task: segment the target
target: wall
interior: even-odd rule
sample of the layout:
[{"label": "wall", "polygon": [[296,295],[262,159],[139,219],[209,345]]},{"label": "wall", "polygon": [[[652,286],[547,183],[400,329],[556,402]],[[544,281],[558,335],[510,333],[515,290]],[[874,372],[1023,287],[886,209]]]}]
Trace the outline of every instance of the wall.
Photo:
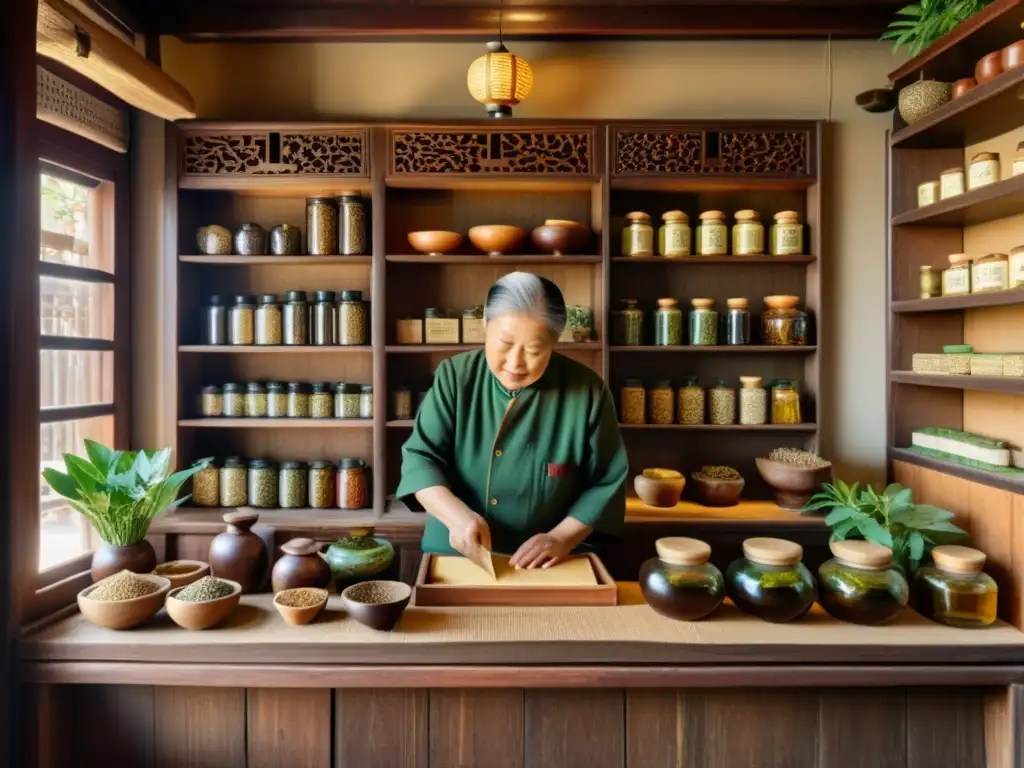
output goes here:
[{"label": "wall", "polygon": [[[885,478],[884,378],[885,292],[885,170],[887,115],[870,115],[856,108],[852,97],[861,91],[886,84],[886,73],[895,66],[887,46],[870,41],[833,42],[831,89],[828,74],[828,44],[814,41],[748,41],[738,42],[516,43],[512,48],[530,61],[535,73],[535,93],[515,113],[523,118],[761,118],[824,119],[832,114],[825,168],[830,181],[823,213],[830,229],[825,245],[827,315],[824,334],[829,351],[824,358],[826,399],[822,450],[835,461],[838,470],[869,481]],[[483,117],[483,109],[467,95],[465,69],[482,51],[481,44],[341,43],[255,45],[188,44],[166,37],[162,45],[163,67],[193,92],[200,117],[281,120],[361,118],[441,119]]]}]

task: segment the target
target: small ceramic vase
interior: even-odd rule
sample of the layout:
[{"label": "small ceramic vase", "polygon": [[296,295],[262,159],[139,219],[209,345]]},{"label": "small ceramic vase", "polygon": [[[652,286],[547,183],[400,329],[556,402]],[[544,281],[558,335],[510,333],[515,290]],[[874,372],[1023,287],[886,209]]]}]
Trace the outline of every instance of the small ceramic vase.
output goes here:
[{"label": "small ceramic vase", "polygon": [[969,77],[956,80],[953,84],[952,98],[956,99],[961,97],[977,86],[977,83],[973,77]]},{"label": "small ceramic vase", "polygon": [[270,242],[270,251],[272,255],[297,255],[301,253],[301,234],[299,228],[286,224],[281,224],[273,228],[270,232],[269,238]]},{"label": "small ceramic vase", "polygon": [[392,544],[385,539],[373,537],[371,530],[362,529],[352,531],[349,535],[331,544],[325,554],[325,558],[330,567],[340,592],[342,584],[370,578],[384,571],[393,561],[395,554]]},{"label": "small ceramic vase", "polygon": [[242,224],[234,235],[234,248],[236,254],[245,256],[266,255],[266,233],[260,225],[253,223]]},{"label": "small ceramic vase", "polygon": [[144,539],[138,543],[127,546],[118,546],[104,543],[95,551],[91,563],[91,574],[94,582],[125,570],[135,573],[150,574],[157,565],[156,555],[152,545]]},{"label": "small ceramic vase", "polygon": [[197,231],[197,243],[200,253],[207,255],[229,255],[231,251],[231,232],[225,227],[218,225],[200,226]]},{"label": "small ceramic vase", "polygon": [[998,50],[987,54],[978,60],[975,67],[975,78],[978,84],[982,85],[996,78],[1003,72],[1002,59],[1002,51]]},{"label": "small ceramic vase", "polygon": [[283,590],[304,587],[327,588],[331,581],[331,569],[325,560],[320,556],[320,543],[308,538],[293,539],[281,546],[281,551],[285,554],[275,563],[272,574],[272,589],[275,594]]},{"label": "small ceramic vase", "polygon": [[260,518],[257,514],[238,512],[224,514],[223,519],[228,526],[227,530],[214,538],[210,545],[209,560],[213,576],[238,582],[242,587],[243,593],[256,591],[263,585],[268,562],[267,548],[262,538],[250,530]]}]

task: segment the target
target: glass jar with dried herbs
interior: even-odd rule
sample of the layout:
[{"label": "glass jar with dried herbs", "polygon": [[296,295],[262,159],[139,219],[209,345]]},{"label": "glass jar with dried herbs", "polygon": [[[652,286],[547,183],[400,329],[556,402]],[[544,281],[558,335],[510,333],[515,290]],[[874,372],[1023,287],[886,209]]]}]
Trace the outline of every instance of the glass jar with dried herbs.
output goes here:
[{"label": "glass jar with dried herbs", "polygon": [[359,408],[359,418],[366,419],[373,419],[374,404],[373,385],[371,384],[360,385]]},{"label": "glass jar with dried herbs", "polygon": [[308,480],[309,506],[316,509],[323,509],[332,508],[335,503],[335,484],[336,468],[332,462],[323,460],[317,460],[309,463]]},{"label": "glass jar with dried herbs", "polygon": [[360,402],[360,387],[356,384],[346,383],[342,382],[335,385],[334,389],[335,393],[334,404],[334,417],[344,419],[355,419],[360,418],[359,414]]},{"label": "glass jar with dried herbs", "polygon": [[698,383],[697,376],[687,376],[677,392],[677,415],[678,423],[684,425],[697,425],[705,423],[705,391]]},{"label": "glass jar with dried herbs", "polygon": [[198,471],[193,477],[192,504],[203,507],[217,507],[220,503],[220,472],[213,461]]},{"label": "glass jar with dried herbs", "polygon": [[665,425],[673,423],[675,414],[675,395],[671,380],[657,380],[647,392],[647,398],[649,402],[650,414],[649,423]]},{"label": "glass jar with dried herbs", "polygon": [[715,386],[708,390],[710,423],[714,425],[730,425],[736,423],[736,390],[726,386],[724,380],[720,378],[715,380]]},{"label": "glass jar with dried herbs", "polygon": [[365,462],[358,458],[343,458],[339,463],[336,486],[337,486],[338,508],[343,509],[355,510],[366,508],[369,500],[369,487]]},{"label": "glass jar with dried herbs", "polygon": [[766,390],[762,387],[762,378],[755,376],[740,376],[741,387],[739,391],[739,423],[745,425],[764,425],[767,421],[767,410],[768,399]]},{"label": "glass jar with dried herbs", "polygon": [[307,486],[306,465],[299,461],[282,461],[280,467],[278,484],[279,488],[279,508],[288,509],[304,508],[307,503]]},{"label": "glass jar with dried herbs", "polygon": [[291,290],[286,292],[286,301],[283,308],[283,341],[285,345],[309,345],[309,307],[306,292],[299,290]]},{"label": "glass jar with dried herbs", "polygon": [[287,415],[291,418],[311,418],[311,395],[312,389],[310,385],[302,382],[291,382],[287,384],[288,396],[288,406]]},{"label": "glass jar with dried herbs", "polygon": [[276,294],[263,294],[259,298],[255,314],[255,344],[260,345],[282,345],[282,310]]},{"label": "glass jar with dried herbs", "polygon": [[799,387],[798,382],[787,380],[780,380],[772,383],[772,395],[771,420],[773,424],[789,425],[802,423]]},{"label": "glass jar with dried herbs", "polygon": [[392,415],[395,420],[411,420],[413,417],[413,405],[412,392],[409,387],[402,386],[393,390],[392,395]]},{"label": "glass jar with dried herbs", "polygon": [[621,346],[639,346],[644,343],[643,326],[644,315],[636,299],[622,299],[622,309],[613,312],[613,344]]},{"label": "glass jar with dried herbs", "polygon": [[229,312],[228,327],[228,343],[232,345],[254,345],[255,333],[255,314],[256,304],[255,297],[250,295],[240,295],[235,297],[234,303]]},{"label": "glass jar with dried herbs", "polygon": [[287,409],[288,398],[285,386],[282,382],[266,382],[267,398],[267,416],[270,418],[283,418],[288,416]]},{"label": "glass jar with dried herbs", "polygon": [[246,464],[242,458],[235,456],[226,458],[219,471],[220,507],[236,507],[245,506],[247,502],[247,469]]},{"label": "glass jar with dried herbs", "polygon": [[271,462],[261,459],[254,459],[249,462],[248,471],[248,506],[260,508],[275,508],[278,502],[278,474],[277,467]]},{"label": "glass jar with dried herbs", "polygon": [[748,300],[744,298],[727,298],[727,312],[724,319],[724,344],[729,345],[749,345],[751,341],[751,319]]},{"label": "glass jar with dried herbs", "polygon": [[713,308],[715,300],[708,298],[695,298],[690,301],[692,307],[689,317],[689,343],[694,346],[715,346],[718,342],[718,313]]},{"label": "glass jar with dried herbs", "polygon": [[800,299],[796,296],[782,295],[766,296],[764,300],[768,308],[762,313],[762,336],[764,344],[772,346],[803,346],[808,344],[809,324],[807,313],[797,309]]},{"label": "glass jar with dried herbs", "polygon": [[682,314],[678,300],[671,298],[659,298],[657,302],[657,309],[655,315],[655,346],[677,346],[683,344],[683,325]]},{"label": "glass jar with dried herbs", "polygon": [[331,418],[335,407],[335,399],[331,384],[318,382],[311,385],[310,412],[312,418]]},{"label": "glass jar with dried herbs", "polygon": [[253,417],[264,418],[268,416],[268,400],[266,388],[262,383],[256,382],[249,382],[246,386],[246,412],[248,417]]},{"label": "glass jar with dried herbs", "polygon": [[205,417],[220,417],[224,415],[224,406],[223,393],[220,387],[213,385],[203,387],[201,399],[201,414]]},{"label": "glass jar with dried herbs", "polygon": [[338,323],[337,344],[345,346],[353,346],[364,345],[368,343],[367,327],[368,329],[366,303],[362,301],[362,291],[342,291],[338,309]]},{"label": "glass jar with dried herbs", "polygon": [[627,379],[621,390],[621,397],[620,420],[623,424],[645,424],[646,408],[646,393],[642,381],[638,379]]},{"label": "glass jar with dried herbs", "polygon": [[223,390],[223,410],[224,416],[234,418],[241,418],[247,416],[247,406],[246,402],[245,391],[241,383],[224,383]]}]

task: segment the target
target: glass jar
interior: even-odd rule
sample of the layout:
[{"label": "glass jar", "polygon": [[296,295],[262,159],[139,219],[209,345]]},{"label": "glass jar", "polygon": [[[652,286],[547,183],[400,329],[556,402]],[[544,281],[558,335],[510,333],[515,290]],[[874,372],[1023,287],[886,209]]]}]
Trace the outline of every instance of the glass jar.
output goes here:
[{"label": "glass jar", "polygon": [[677,406],[677,420],[680,425],[697,425],[705,423],[705,390],[698,385],[697,377],[692,376],[684,379],[684,384],[678,389]]},{"label": "glass jar", "polygon": [[287,417],[288,399],[286,389],[284,384],[280,382],[267,382],[266,386],[267,394],[267,416],[270,418],[283,418]]},{"label": "glass jar", "polygon": [[359,418],[360,396],[359,385],[346,383],[337,383],[334,388],[335,393],[334,404],[334,415],[337,418],[348,419],[354,419]]},{"label": "glass jar", "polygon": [[213,295],[209,297],[205,310],[204,339],[206,345],[224,345],[228,343],[228,313],[223,295]]},{"label": "glass jar", "polygon": [[840,620],[863,625],[877,625],[889,622],[902,612],[909,599],[909,586],[903,572],[892,564],[892,549],[862,540],[830,541],[829,545],[834,558],[827,561],[818,570],[821,606],[831,615]]},{"label": "glass jar", "polygon": [[971,290],[971,258],[965,254],[953,254],[948,257],[950,266],[942,272],[942,296],[970,294]]},{"label": "glass jar", "polygon": [[800,398],[798,382],[787,380],[780,380],[773,383],[771,390],[772,394],[771,423],[785,425],[802,423]]},{"label": "glass jar", "polygon": [[372,384],[365,384],[360,386],[359,413],[359,417],[365,419],[373,419],[373,409],[374,401]]},{"label": "glass jar", "polygon": [[362,300],[362,291],[342,291],[338,309],[338,323],[337,344],[345,346],[353,346],[364,345],[368,343],[366,305]]},{"label": "glass jar", "polygon": [[449,318],[445,310],[437,307],[429,307],[424,310],[424,339],[427,344],[459,344],[459,320],[455,318]]},{"label": "glass jar", "polygon": [[220,501],[220,507],[238,507],[245,506],[247,502],[247,469],[243,460],[239,457],[227,457],[219,471]]},{"label": "glass jar", "polygon": [[739,398],[739,423],[743,425],[764,425],[767,421],[767,393],[763,386],[761,377],[753,376],[740,376],[741,387],[738,394]]},{"label": "glass jar", "polygon": [[285,345],[309,345],[309,307],[305,291],[295,290],[286,291],[286,301],[283,308],[283,341]]},{"label": "glass jar", "polygon": [[339,464],[336,483],[337,491],[337,506],[341,509],[357,510],[366,508],[369,500],[369,492],[364,460],[356,458],[342,458]]},{"label": "glass jar", "polygon": [[313,418],[331,418],[333,414],[335,406],[335,399],[331,385],[318,382],[311,385],[310,408],[310,416]]},{"label": "glass jar", "polygon": [[754,210],[744,209],[735,213],[735,224],[732,231],[733,255],[741,256],[752,255],[760,255],[764,253],[764,225],[760,222],[758,213]]},{"label": "glass jar", "polygon": [[637,211],[626,214],[627,226],[623,229],[622,238],[622,255],[627,256],[653,256],[653,228],[650,216],[646,213]]},{"label": "glass jar", "polygon": [[201,405],[201,413],[203,417],[220,417],[224,415],[224,401],[222,389],[214,385],[210,385],[202,388]]},{"label": "glass jar", "polygon": [[748,300],[744,298],[727,298],[727,311],[724,322],[724,344],[729,345],[749,345],[751,341],[751,320]]},{"label": "glass jar", "polygon": [[259,297],[259,302],[255,314],[255,344],[260,345],[282,345],[282,311],[276,294],[264,294]]},{"label": "glass jar", "polygon": [[395,389],[392,393],[392,414],[394,419],[399,420],[410,420],[413,418],[412,395],[410,388],[402,386]]},{"label": "glass jar", "polygon": [[646,404],[646,394],[641,379],[627,379],[621,390],[621,400],[620,419],[623,424],[645,424]]},{"label": "glass jar", "polygon": [[268,398],[266,389],[263,384],[256,382],[251,382],[246,385],[246,413],[248,417],[255,417],[264,418],[268,416]]},{"label": "glass jar", "polygon": [[220,502],[220,472],[212,462],[205,467],[197,471],[192,478],[193,486],[191,501],[195,506],[206,507],[217,507]]},{"label": "glass jar", "polygon": [[936,203],[939,199],[940,189],[940,183],[937,181],[929,181],[918,185],[917,189],[918,207],[922,207]]},{"label": "glass jar", "polygon": [[724,380],[720,378],[715,380],[715,386],[708,390],[708,396],[710,423],[714,425],[730,425],[736,423],[736,390],[726,386]]},{"label": "glass jar", "polygon": [[963,194],[965,190],[965,180],[964,169],[961,167],[955,167],[942,172],[940,176],[940,199],[944,200],[953,197]]},{"label": "glass jar", "polygon": [[972,275],[971,279],[972,293],[978,293],[992,291],[1006,290],[1009,285],[1009,258],[1007,254],[993,253],[975,260],[972,267]]},{"label": "glass jar", "polygon": [[998,153],[982,152],[972,157],[969,167],[968,189],[972,190],[1000,181],[1000,157]]},{"label": "glass jar", "polygon": [[709,298],[695,298],[691,300],[692,308],[689,315],[689,344],[696,346],[715,346],[718,342],[718,313],[713,309],[714,301]]},{"label": "glass jar", "polygon": [[337,309],[335,302],[335,291],[316,291],[316,300],[312,311],[311,344],[318,346],[335,345],[337,325],[336,315]]},{"label": "glass jar", "polygon": [[341,255],[357,255],[366,253],[366,220],[364,204],[361,195],[356,191],[342,191],[337,199],[338,207],[338,247]]},{"label": "glass jar", "polygon": [[1009,288],[1015,288],[1024,286],[1024,245],[1011,248],[1009,256]]},{"label": "glass jar", "polygon": [[655,543],[657,557],[647,560],[641,567],[639,578],[640,587],[646,601],[654,611],[669,618],[687,621],[697,620],[707,617],[723,602],[725,595],[725,581],[719,569],[709,562],[711,549],[707,543],[696,539],[681,537],[659,538]]},{"label": "glass jar", "polygon": [[310,385],[300,382],[290,382],[287,386],[288,395],[287,408],[287,416],[291,418],[311,418],[311,395],[312,389]]},{"label": "glass jar", "polygon": [[283,461],[280,465],[278,484],[279,490],[278,504],[280,508],[287,509],[304,508],[307,504],[307,484],[306,467],[304,463],[299,461]]},{"label": "glass jar", "polygon": [[315,509],[325,509],[332,508],[335,503],[335,483],[336,469],[332,462],[321,460],[310,462],[308,473],[308,490],[309,506]]},{"label": "glass jar", "polygon": [[765,296],[765,302],[768,307],[762,315],[762,335],[764,344],[772,346],[807,346],[809,333],[807,314],[796,308],[800,300],[798,296]]},{"label": "glass jar", "polygon": [[657,299],[657,309],[655,315],[655,337],[654,342],[656,346],[677,346],[683,344],[682,318],[682,312],[676,299],[668,298]]},{"label": "glass jar", "polygon": [[306,219],[307,251],[308,255],[333,255],[338,253],[338,216],[337,203],[333,197],[311,197],[306,199]]},{"label": "glass jar", "polygon": [[997,617],[998,586],[994,580],[983,571],[986,560],[985,554],[975,549],[952,545],[939,545],[932,550],[933,565],[920,567],[916,572],[913,593],[914,608],[925,617],[954,627],[969,628],[985,627],[993,623]]},{"label": "glass jar", "polygon": [[471,308],[464,309],[462,315],[462,343],[467,344],[483,344],[485,340],[484,332],[483,311],[482,305],[476,305]]},{"label": "glass jar", "polygon": [[676,210],[663,213],[662,217],[663,223],[659,230],[658,241],[659,245],[658,251],[661,256],[668,258],[677,258],[691,255],[691,230],[688,215],[681,211]]},{"label": "glass jar", "polygon": [[774,222],[769,231],[770,251],[771,255],[800,255],[804,253],[804,228],[800,221],[798,211],[779,211],[773,215]]},{"label": "glass jar", "polygon": [[802,618],[815,603],[817,589],[814,577],[801,561],[803,552],[800,544],[776,538],[747,538],[743,543],[743,557],[730,564],[726,578],[728,594],[738,609],[769,622],[787,622]]},{"label": "glass jar", "polygon": [[226,383],[223,387],[223,410],[224,416],[234,418],[241,418],[247,416],[247,407],[245,391],[242,385],[238,383]]},{"label": "glass jar", "polygon": [[278,502],[278,476],[277,469],[272,462],[261,459],[255,459],[249,462],[248,473],[248,505],[257,508],[275,508]]},{"label": "glass jar", "polygon": [[696,229],[696,253],[703,256],[726,255],[728,251],[728,228],[726,224],[725,215],[722,211],[710,210],[699,214],[701,222]]},{"label": "glass jar", "polygon": [[234,302],[229,314],[228,335],[228,343],[232,345],[252,345],[254,341],[254,329],[255,297],[250,295],[240,295],[235,297]]},{"label": "glass jar", "polygon": [[1012,175],[1015,176],[1024,174],[1024,141],[1018,142],[1012,168]]},{"label": "glass jar", "polygon": [[922,265],[920,268],[919,285],[920,290],[919,297],[925,299],[940,296],[942,291],[941,276],[939,271],[929,265]]},{"label": "glass jar", "polygon": [[670,380],[658,380],[647,392],[646,397],[650,405],[650,417],[648,423],[655,424],[673,424],[675,414],[675,400],[673,387]]},{"label": "glass jar", "polygon": [[622,299],[623,308],[613,313],[613,330],[614,344],[620,346],[641,346],[644,340],[643,331],[643,312],[639,307],[637,299]]}]

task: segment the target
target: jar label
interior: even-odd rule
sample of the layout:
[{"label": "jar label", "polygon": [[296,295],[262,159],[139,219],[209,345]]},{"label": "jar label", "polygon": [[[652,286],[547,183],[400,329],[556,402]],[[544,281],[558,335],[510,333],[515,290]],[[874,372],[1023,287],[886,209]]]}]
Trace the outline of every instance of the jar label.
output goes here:
[{"label": "jar label", "polygon": [[941,186],[940,195],[943,199],[963,194],[964,190],[964,180],[962,172],[953,174],[947,174],[940,177]]},{"label": "jar label", "polygon": [[998,161],[992,160],[987,160],[970,164],[970,176],[969,185],[971,189],[990,184],[999,180],[999,165]]},{"label": "jar label", "polygon": [[943,295],[965,294],[970,292],[970,273],[968,269],[963,267],[959,268],[951,268],[944,271],[943,276]]},{"label": "jar label", "polygon": [[698,236],[699,250],[701,255],[725,255],[727,252],[726,240],[727,234],[727,229],[725,225],[713,225],[703,224],[698,227]]},{"label": "jar label", "polygon": [[455,344],[459,343],[459,323],[458,319],[452,318],[430,318],[425,321],[425,336],[427,344]]},{"label": "jar label", "polygon": [[625,230],[626,234],[624,245],[624,255],[631,256],[645,256],[653,255],[653,228],[647,224],[642,226],[630,226]]},{"label": "jar label", "polygon": [[801,225],[776,225],[774,229],[775,236],[774,249],[774,255],[784,255],[801,254],[803,250],[803,230]]},{"label": "jar label", "polygon": [[734,227],[734,238],[733,251],[735,255],[740,255],[759,254],[764,252],[764,233],[763,226],[759,224],[742,224]]},{"label": "jar label", "polygon": [[939,185],[933,182],[929,182],[918,186],[918,206],[921,207],[935,203]]},{"label": "jar label", "polygon": [[484,323],[482,318],[476,318],[462,317],[462,327],[463,343],[468,344],[480,344],[484,343]]},{"label": "jar label", "polygon": [[691,249],[691,231],[689,226],[678,224],[665,226],[665,244],[663,256],[683,256],[690,255]]},{"label": "jar label", "polygon": [[1009,279],[1010,287],[1019,287],[1024,285],[1024,251],[1014,254],[1010,257],[1010,274]]},{"label": "jar label", "polygon": [[973,291],[999,290],[1006,289],[1008,284],[1008,262],[1000,261],[974,265],[973,284]]}]

